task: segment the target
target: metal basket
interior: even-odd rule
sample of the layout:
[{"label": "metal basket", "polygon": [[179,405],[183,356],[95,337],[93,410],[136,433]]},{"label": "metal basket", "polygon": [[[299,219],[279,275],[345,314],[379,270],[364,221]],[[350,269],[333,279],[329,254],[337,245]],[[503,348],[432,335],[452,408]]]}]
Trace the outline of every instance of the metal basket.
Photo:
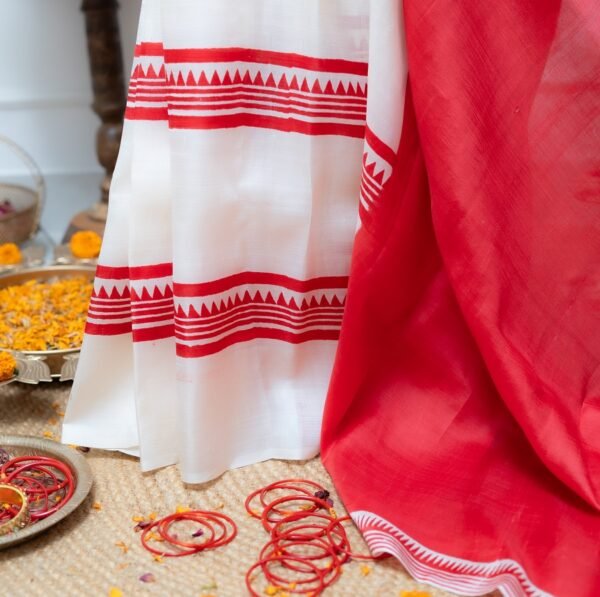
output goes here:
[{"label": "metal basket", "polygon": [[41,213],[45,197],[45,184],[41,171],[35,162],[23,149],[10,139],[0,135],[0,142],[10,148],[26,165],[35,184],[34,188],[19,185],[0,182],[0,202],[7,198],[14,207],[15,211],[0,217],[0,244],[10,242],[19,244],[29,239],[37,233],[39,226]]}]

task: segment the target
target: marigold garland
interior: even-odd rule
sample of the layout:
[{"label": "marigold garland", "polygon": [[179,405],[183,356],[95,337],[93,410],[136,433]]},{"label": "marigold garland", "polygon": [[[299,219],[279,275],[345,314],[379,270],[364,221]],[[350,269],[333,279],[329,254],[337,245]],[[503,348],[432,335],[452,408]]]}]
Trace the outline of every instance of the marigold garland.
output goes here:
[{"label": "marigold garland", "polygon": [[88,306],[92,290],[92,283],[85,277],[80,276],[51,282],[30,281],[23,284],[10,286],[0,290],[0,346],[7,349],[22,351],[42,351],[60,349],[79,348],[82,342]]},{"label": "marigold garland", "polygon": [[17,365],[16,361],[12,354],[5,352],[0,352],[0,381],[4,381],[13,377],[15,373]]},{"label": "marigold garland", "polygon": [[19,248],[16,244],[12,243],[5,243],[0,245],[0,265],[16,265],[22,262],[22,256],[21,252]]},{"label": "marigold garland", "polygon": [[95,232],[89,230],[74,232],[69,244],[70,249],[74,257],[82,259],[90,259],[97,258],[99,255],[102,241],[102,238]]}]

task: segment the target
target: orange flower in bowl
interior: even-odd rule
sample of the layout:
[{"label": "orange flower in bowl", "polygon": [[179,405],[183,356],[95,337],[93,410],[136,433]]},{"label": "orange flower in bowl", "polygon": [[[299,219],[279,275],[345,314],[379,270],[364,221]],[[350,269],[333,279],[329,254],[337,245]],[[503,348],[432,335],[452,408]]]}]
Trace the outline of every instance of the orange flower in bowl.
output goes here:
[{"label": "orange flower in bowl", "polygon": [[17,364],[15,359],[10,353],[6,352],[0,351],[0,381],[4,381],[11,378],[15,375],[16,371]]},{"label": "orange flower in bowl", "polygon": [[16,244],[12,243],[5,243],[0,245],[0,265],[16,265],[22,262],[22,256],[21,252],[19,248]]},{"label": "orange flower in bowl", "polygon": [[98,257],[101,248],[102,238],[97,233],[87,230],[74,233],[69,243],[70,249],[74,257],[81,259],[93,259]]}]

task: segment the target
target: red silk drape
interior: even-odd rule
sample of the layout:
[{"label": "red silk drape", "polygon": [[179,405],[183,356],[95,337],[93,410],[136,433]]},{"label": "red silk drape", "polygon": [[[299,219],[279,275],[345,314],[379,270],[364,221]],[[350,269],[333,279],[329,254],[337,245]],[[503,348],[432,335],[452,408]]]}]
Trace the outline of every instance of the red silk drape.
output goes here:
[{"label": "red silk drape", "polygon": [[600,82],[600,5],[592,0],[540,0],[474,3],[463,0],[404,0],[410,75],[402,137],[393,171],[381,201],[356,237],[346,312],[325,413],[322,438],[323,459],[349,510],[373,513],[432,552],[474,563],[507,560],[505,568],[453,566],[422,553],[414,576],[474,596],[498,587],[510,595],[551,593],[565,597],[600,594]]}]

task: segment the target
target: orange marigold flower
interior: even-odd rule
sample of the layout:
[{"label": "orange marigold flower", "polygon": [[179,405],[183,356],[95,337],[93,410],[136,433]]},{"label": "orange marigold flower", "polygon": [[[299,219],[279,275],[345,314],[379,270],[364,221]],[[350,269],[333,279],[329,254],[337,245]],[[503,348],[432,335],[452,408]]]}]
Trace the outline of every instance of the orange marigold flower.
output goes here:
[{"label": "orange marigold flower", "polygon": [[83,275],[51,282],[39,282],[34,280],[0,289],[0,346],[14,350],[28,351],[79,348],[82,342],[88,305],[93,287],[92,283]]},{"label": "orange marigold flower", "polygon": [[22,255],[20,249],[16,244],[12,243],[5,243],[0,245],[0,265],[15,265],[21,263],[22,259]]},{"label": "orange marigold flower", "polygon": [[89,230],[76,232],[72,237],[69,244],[71,252],[76,258],[89,259],[97,258],[100,252],[102,238],[96,233]]},{"label": "orange marigold flower", "polygon": [[15,359],[10,353],[6,352],[0,352],[0,381],[4,381],[13,377],[16,371],[17,364]]}]

